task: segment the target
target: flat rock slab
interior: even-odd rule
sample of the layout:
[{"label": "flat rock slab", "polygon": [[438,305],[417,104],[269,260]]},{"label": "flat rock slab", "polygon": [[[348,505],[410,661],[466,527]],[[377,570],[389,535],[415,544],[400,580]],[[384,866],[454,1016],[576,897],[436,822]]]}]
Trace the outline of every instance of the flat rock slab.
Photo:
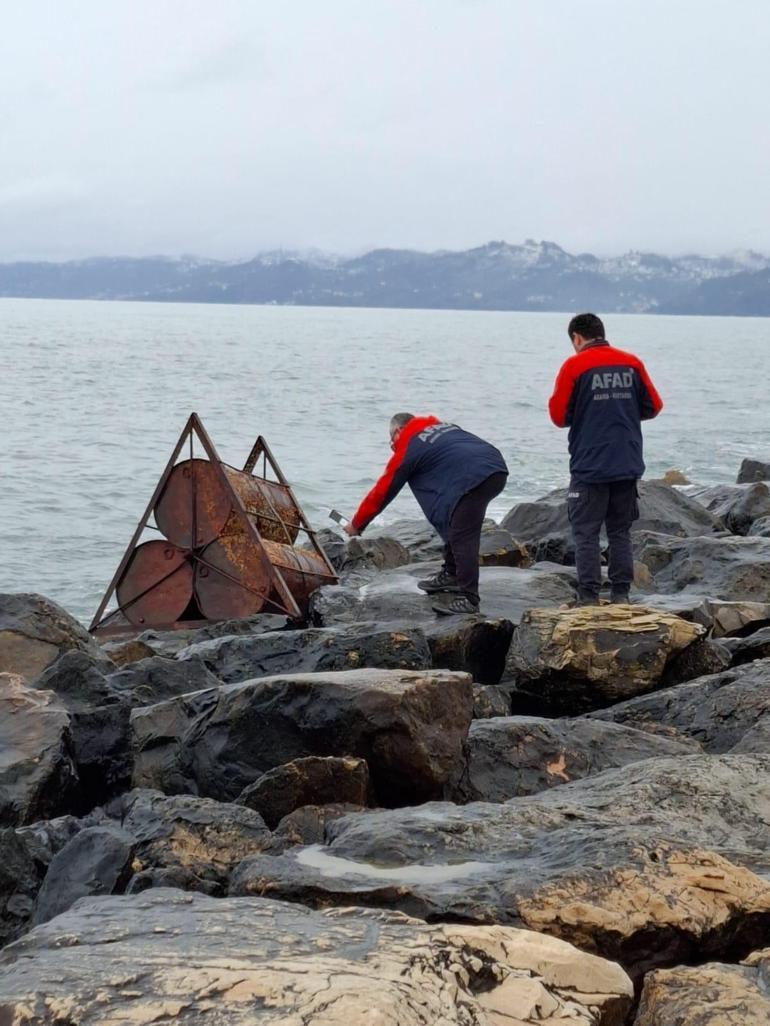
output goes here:
[{"label": "flat rock slab", "polygon": [[644,533],[637,541],[636,558],[648,567],[653,577],[656,591],[666,593],[689,591],[715,599],[734,601],[751,601],[765,603],[770,593],[770,538],[738,536],[675,538],[660,534]]},{"label": "flat rock slab", "polygon": [[458,802],[481,801],[503,802],[515,797],[532,794],[616,767],[655,757],[693,754],[701,749],[697,743],[686,738],[676,739],[588,719],[551,719],[522,716],[504,716],[491,719],[476,719],[471,725],[466,745],[466,760],[459,774],[448,785],[446,798]]},{"label": "flat rock slab", "polygon": [[213,899],[164,889],[129,898],[86,899],[65,914],[39,928],[0,954],[0,1014],[4,1021],[55,1026],[65,1022],[85,1026],[141,1026],[160,1021],[218,1026],[251,1026],[256,1023],[328,1026],[369,1022],[390,1026],[498,1026],[563,1021],[580,1026],[619,1026],[632,1004],[632,982],[618,966],[549,937],[503,927],[430,926],[398,914],[351,909],[316,912],[293,905],[255,899]]},{"label": "flat rock slab", "polygon": [[231,877],[231,893],[284,898],[322,906],[355,904],[394,907],[427,919],[507,923],[549,933],[620,962],[637,978],[652,967],[756,948],[770,926],[770,883],[740,863],[767,868],[770,831],[770,756],[691,756],[650,759],[500,805],[480,802],[465,806],[433,802],[418,808],[350,814],[326,825],[329,844],[290,849],[280,855],[246,858]]},{"label": "flat rock slab", "polygon": [[416,627],[390,629],[374,624],[356,624],[343,629],[313,629],[275,632],[252,636],[224,637],[194,644],[178,653],[177,659],[181,664],[193,660],[199,660],[223,683],[239,682],[280,673],[302,673],[334,671],[367,667],[386,669],[426,669],[431,667],[431,653],[424,632]]},{"label": "flat rock slab", "polygon": [[27,686],[24,678],[15,674],[1,673],[0,678],[0,826],[18,826],[72,811],[79,799],[79,782],[71,751],[69,730],[70,716],[51,691],[40,691]]},{"label": "flat rock slab", "polygon": [[193,793],[231,802],[261,774],[294,759],[309,756],[357,756],[366,760],[379,805],[410,804],[438,796],[462,757],[462,744],[472,717],[472,681],[467,674],[441,670],[409,671],[363,669],[339,672],[279,676],[233,684],[168,701],[133,713],[131,722],[135,755],[134,786],[156,788],[167,793]]},{"label": "flat rock slab", "polygon": [[758,729],[766,719],[770,728],[770,657],[637,698],[589,715],[593,719],[617,723],[656,734],[669,733],[673,730],[698,742],[706,752],[718,754],[735,751],[766,753],[766,733]]},{"label": "flat rock slab", "polygon": [[[430,576],[439,568],[437,563],[419,563],[384,572],[363,586],[327,586],[318,590],[311,599],[311,619],[318,626],[363,622],[429,624],[436,622],[431,597],[418,588],[417,581]],[[517,625],[525,610],[535,607],[558,606],[574,599],[574,589],[562,576],[538,570],[507,567],[482,567],[480,574],[481,610],[484,617],[491,619],[506,619]]]},{"label": "flat rock slab", "polygon": [[506,677],[516,680],[518,689],[528,695],[547,715],[569,715],[609,705],[652,689],[660,683],[668,664],[705,633],[702,627],[665,612],[634,605],[610,605],[574,608],[569,610],[534,609],[525,613],[513,639],[506,666]]},{"label": "flat rock slab", "polygon": [[641,1001],[633,1026],[758,1026],[766,1026],[770,1021],[770,992],[766,983],[770,976],[770,948],[753,953],[739,965],[714,963],[654,971],[645,978]]},{"label": "flat rock slab", "polygon": [[770,626],[761,628],[747,637],[728,639],[728,648],[734,665],[740,665],[760,659],[770,658]]},{"label": "flat rock slab", "polygon": [[28,593],[2,593],[0,597],[0,671],[18,674],[31,682],[58,658],[61,653],[73,649],[90,652],[94,659],[101,660],[106,665],[112,665],[100,647],[78,622],[56,603],[40,595]]}]

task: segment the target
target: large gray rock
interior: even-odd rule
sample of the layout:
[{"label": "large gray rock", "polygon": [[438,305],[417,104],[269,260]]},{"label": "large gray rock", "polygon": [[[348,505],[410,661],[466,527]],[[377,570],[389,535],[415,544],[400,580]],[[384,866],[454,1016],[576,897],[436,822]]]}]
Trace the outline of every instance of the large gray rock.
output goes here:
[{"label": "large gray rock", "polygon": [[429,925],[391,912],[354,909],[317,912],[294,905],[256,899],[217,899],[164,889],[137,896],[85,899],[65,914],[37,929],[0,954],[0,1019],[49,1026],[105,1026],[108,1022],[136,1026],[165,1021],[185,1026],[252,1026],[258,1024],[330,1026],[375,1023],[385,1026],[504,1026],[568,1022],[577,1026],[621,1026],[634,998],[631,982],[620,967],[557,940],[526,931],[493,926]]},{"label": "large gray rock", "polygon": [[591,718],[620,724],[655,733],[675,731],[698,742],[708,752],[721,754],[733,750],[764,752],[768,750],[760,734],[753,734],[758,747],[746,747],[758,724],[770,717],[770,658],[752,663],[624,702],[610,708],[591,714]]},{"label": "large gray rock", "polygon": [[770,539],[755,537],[699,537],[679,539],[659,534],[644,534],[639,539],[637,546],[637,558],[648,567],[653,576],[656,590],[663,593],[688,591],[722,600],[767,602],[770,591]]},{"label": "large gray rock", "polygon": [[319,806],[342,803],[359,806],[367,806],[369,796],[369,776],[367,764],[362,758],[347,757],[310,757],[298,759],[270,770],[244,789],[236,801],[259,813],[271,829],[275,828],[283,818],[302,806]]},{"label": "large gray rock", "polygon": [[634,605],[609,605],[573,608],[568,610],[534,609],[525,613],[513,639],[506,667],[506,677],[516,681],[513,703],[514,712],[534,710],[545,715],[571,715],[606,706],[653,689],[660,684],[668,665],[704,634],[702,627],[665,612]]},{"label": "large gray rock", "polygon": [[718,485],[690,490],[690,495],[698,501],[723,522],[728,530],[737,535],[748,535],[755,521],[770,515],[770,488],[763,481],[744,485]]},{"label": "large gray rock", "polygon": [[[436,572],[438,565],[421,563],[383,572],[364,586],[321,587],[311,598],[310,613],[313,623],[319,627],[362,622],[425,624],[435,624],[436,616],[432,608],[432,598],[417,587],[417,581]],[[539,606],[559,606],[574,599],[574,589],[562,576],[538,570],[506,567],[482,567],[480,574],[481,610],[484,617],[491,619],[505,619],[518,625],[524,610]]]},{"label": "large gray rock", "polygon": [[639,603],[651,608],[665,610],[691,622],[701,624],[712,638],[717,639],[749,632],[770,621],[770,602],[756,601],[735,601],[709,598],[704,594],[689,590],[663,594],[659,593],[646,594],[639,599]]},{"label": "large gray rock", "polygon": [[[126,699],[132,707],[149,705],[188,693],[218,686],[222,681],[209,670],[201,657],[191,653],[190,646],[182,650],[190,655],[186,660],[155,656],[133,663],[110,675],[109,682],[112,689]],[[217,640],[198,643],[202,645],[218,645]]]},{"label": "large gray rock", "polygon": [[466,745],[466,762],[447,788],[445,797],[456,802],[482,801],[503,802],[515,797],[532,794],[616,767],[654,757],[685,755],[701,750],[696,743],[686,738],[675,740],[635,729],[588,719],[550,719],[522,716],[476,719],[471,725]]},{"label": "large gray rock", "polygon": [[733,665],[741,665],[759,659],[765,659],[770,657],[770,626],[761,629],[745,637],[727,639],[727,643],[732,659]]},{"label": "large gray rock", "polygon": [[755,536],[759,537],[770,538],[770,515],[756,519],[753,523],[749,531],[749,536]]},{"label": "large gray rock", "polygon": [[478,802],[465,806],[434,802],[417,808],[354,813],[327,824],[328,843],[245,860],[231,877],[231,893],[268,895],[318,905],[387,905],[430,919],[514,924],[554,935],[618,961],[637,979],[656,966],[750,951],[764,940],[770,927],[770,883],[751,869],[770,870],[770,756],[682,756],[650,759],[502,804]]},{"label": "large gray rock", "polygon": [[261,816],[254,810],[238,805],[187,795],[168,797],[156,791],[136,790],[124,796],[112,814],[119,816],[122,827],[135,841],[132,863],[133,877],[128,885],[131,891],[166,885],[218,895],[223,893],[231,870],[245,857],[266,850],[272,837]]},{"label": "large gray rock", "polygon": [[135,754],[134,785],[155,788],[168,793],[193,793],[231,801],[261,774],[292,759],[313,755],[355,755],[367,760],[377,800],[386,805],[419,802],[438,795],[462,756],[462,745],[471,719],[473,701],[471,679],[467,674],[444,671],[363,670],[270,677],[208,690],[135,711],[132,720]]},{"label": "large gray rock", "polygon": [[136,640],[143,645],[151,649],[154,654],[170,658],[175,657],[178,652],[192,644],[224,636],[257,634],[275,630],[285,629],[289,623],[289,618],[282,614],[260,613],[249,617],[215,622],[196,629],[160,630],[148,630],[141,633]]},{"label": "large gray rock", "polygon": [[[500,525],[526,546],[535,560],[574,563],[574,544],[567,515],[566,498],[567,489],[557,489],[536,501],[517,504],[503,519]],[[639,485],[640,518],[634,525],[633,532],[650,531],[682,537],[714,533],[723,529],[723,524],[699,503],[671,486],[655,481],[641,481]]]},{"label": "large gray rock", "polygon": [[89,896],[122,893],[132,873],[133,837],[115,824],[107,824],[86,828],[80,831],[53,857],[37,898],[33,918],[33,923],[43,923],[65,911],[80,898]]},{"label": "large gray rock", "polygon": [[755,460],[746,458],[742,461],[737,478],[737,483],[745,483],[759,481],[770,481],[770,463],[765,463]]},{"label": "large gray rock", "polygon": [[366,539],[385,537],[394,539],[406,548],[413,562],[439,559],[443,557],[444,543],[436,531],[425,519],[415,520],[402,519],[386,525],[374,525],[366,530]]},{"label": "large gray rock", "polygon": [[69,730],[70,717],[53,693],[29,688],[20,675],[1,673],[0,678],[0,826],[15,826],[73,811],[77,807],[80,797],[79,782],[72,754]]},{"label": "large gray rock", "polygon": [[76,620],[57,604],[40,595],[24,593],[0,593],[0,672],[14,673],[32,681],[57,659],[61,653],[74,649],[89,652],[95,660],[101,660],[105,666],[112,665],[101,648]]},{"label": "large gray rock", "polygon": [[369,667],[388,669],[426,669],[431,667],[431,653],[423,631],[415,626],[394,630],[374,624],[355,624],[341,630],[321,629],[285,631],[252,636],[225,637],[195,644],[179,653],[177,658],[182,664],[199,659],[217,679],[225,683],[233,683],[277,674],[333,671]]},{"label": "large gray rock", "polygon": [[738,965],[709,962],[703,965],[685,966],[654,971],[645,978],[641,999],[634,1026],[742,1026],[766,1026],[770,1021],[770,991],[766,983],[770,977],[770,947],[751,954]]}]

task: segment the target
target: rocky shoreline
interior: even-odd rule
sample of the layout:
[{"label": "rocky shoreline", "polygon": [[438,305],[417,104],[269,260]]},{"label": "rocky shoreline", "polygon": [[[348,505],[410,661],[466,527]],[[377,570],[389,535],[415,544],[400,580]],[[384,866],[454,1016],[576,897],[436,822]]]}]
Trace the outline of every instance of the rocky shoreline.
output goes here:
[{"label": "rocky shoreline", "polygon": [[702,488],[643,482],[635,534],[636,586],[632,605],[564,609],[575,593],[571,543],[562,491],[519,506],[483,532],[481,583],[483,617],[436,619],[415,581],[438,566],[441,545],[425,524],[404,521],[348,542],[328,531],[323,540],[342,582],[315,592],[305,626],[272,615],[98,644],[66,611],[39,595],[0,595],[0,1022],[11,1024],[289,1023],[472,1024],[479,1026],[568,1022],[590,1026],[747,1026],[770,1022],[770,467],[746,460],[737,485]]}]

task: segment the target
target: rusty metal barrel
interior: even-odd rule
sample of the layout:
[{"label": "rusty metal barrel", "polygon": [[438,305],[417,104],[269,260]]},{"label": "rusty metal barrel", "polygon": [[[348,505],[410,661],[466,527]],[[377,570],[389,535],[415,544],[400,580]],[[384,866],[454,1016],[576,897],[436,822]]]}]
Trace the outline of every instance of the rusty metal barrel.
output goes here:
[{"label": "rusty metal barrel", "polygon": [[330,579],[329,569],[322,558],[314,551],[270,541],[263,541],[263,548],[257,548],[245,534],[236,532],[221,537],[207,545],[201,554],[195,570],[194,592],[198,606],[204,617],[211,619],[241,618],[260,612],[264,607],[272,589],[273,579],[271,564],[281,572],[300,609],[304,610],[311,593]]},{"label": "rusty metal barrel", "polygon": [[165,540],[153,540],[137,546],[116,587],[116,592],[119,605],[129,622],[138,626],[146,624],[172,624],[181,618],[193,595],[193,570],[185,551]]},{"label": "rusty metal barrel", "polygon": [[[217,466],[204,459],[191,459],[175,465],[154,507],[156,524],[165,537],[180,547],[188,549],[207,545],[222,534],[232,511],[232,500],[223,486]],[[221,469],[264,539],[291,544],[296,540],[300,526],[300,515],[288,487],[220,464]],[[195,521],[195,536],[193,540],[193,521]]]}]

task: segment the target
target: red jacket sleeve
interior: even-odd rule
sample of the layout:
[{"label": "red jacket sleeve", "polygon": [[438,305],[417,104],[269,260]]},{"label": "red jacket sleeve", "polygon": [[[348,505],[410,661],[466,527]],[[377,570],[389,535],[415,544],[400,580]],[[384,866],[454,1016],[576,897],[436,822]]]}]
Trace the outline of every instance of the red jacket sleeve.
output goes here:
[{"label": "red jacket sleeve", "polygon": [[352,524],[358,531],[363,531],[366,527],[398,494],[407,482],[409,476],[406,461],[407,449],[405,448],[393,454],[380,478],[363,500],[352,519]]},{"label": "red jacket sleeve", "polygon": [[643,363],[639,360],[637,368],[640,378],[642,386],[641,393],[641,402],[640,415],[642,420],[652,419],[660,413],[663,407],[663,403],[649,376],[647,371]]},{"label": "red jacket sleeve", "polygon": [[568,426],[569,406],[576,379],[574,358],[569,358],[562,366],[557,376],[553,393],[548,403],[549,414],[553,423],[558,427],[562,428]]}]

